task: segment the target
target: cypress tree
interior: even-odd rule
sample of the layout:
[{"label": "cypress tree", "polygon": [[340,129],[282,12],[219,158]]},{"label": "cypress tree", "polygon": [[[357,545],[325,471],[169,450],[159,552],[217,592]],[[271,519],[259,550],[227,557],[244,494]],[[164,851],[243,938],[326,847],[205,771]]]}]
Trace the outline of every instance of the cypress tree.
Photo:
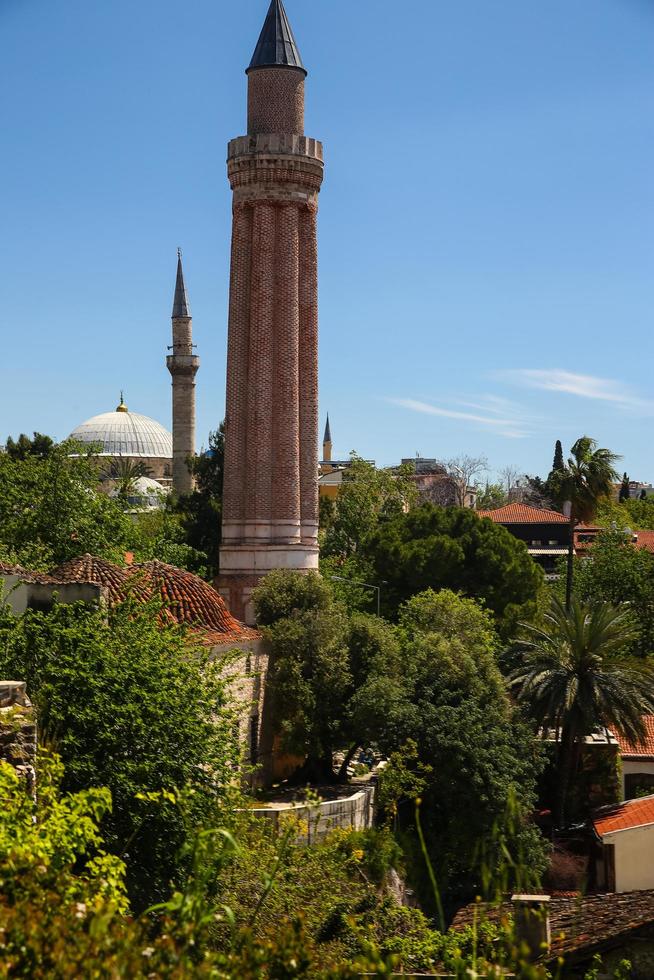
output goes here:
[{"label": "cypress tree", "polygon": [[619,493],[619,502],[621,503],[626,500],[630,499],[630,493],[629,478],[627,473],[625,472],[623,476],[621,487]]},{"label": "cypress tree", "polygon": [[565,467],[562,445],[561,441],[557,439],[555,447],[555,451],[553,463],[553,471],[562,471]]}]

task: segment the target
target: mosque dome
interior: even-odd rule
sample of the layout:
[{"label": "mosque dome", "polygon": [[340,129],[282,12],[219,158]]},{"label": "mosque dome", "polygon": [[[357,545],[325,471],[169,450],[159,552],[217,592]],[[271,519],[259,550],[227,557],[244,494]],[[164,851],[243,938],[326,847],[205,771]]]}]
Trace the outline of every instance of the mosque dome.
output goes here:
[{"label": "mosque dome", "polygon": [[103,448],[99,455],[110,457],[131,457],[153,459],[160,458],[171,459],[173,454],[172,434],[158,422],[146,416],[130,412],[121,397],[121,402],[115,411],[97,415],[86,421],[73,430],[68,439],[84,443],[100,443]]}]

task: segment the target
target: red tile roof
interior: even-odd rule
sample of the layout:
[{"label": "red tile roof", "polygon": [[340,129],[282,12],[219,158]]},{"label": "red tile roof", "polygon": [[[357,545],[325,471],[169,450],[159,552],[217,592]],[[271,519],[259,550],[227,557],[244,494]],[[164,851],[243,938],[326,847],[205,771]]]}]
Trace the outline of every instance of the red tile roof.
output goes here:
[{"label": "red tile roof", "polygon": [[229,612],[220,594],[210,585],[196,575],[158,561],[154,561],[124,568],[87,554],[68,562],[56,569],[50,581],[58,584],[79,583],[92,583],[101,585],[106,591],[108,601],[113,604],[125,601],[129,595],[141,602],[146,602],[156,596],[164,602],[162,621],[187,625],[201,636],[202,641],[211,645],[226,644],[259,638],[260,634],[237,621]]},{"label": "red tile roof", "polygon": [[217,643],[258,638],[259,634],[240,623],[231,615],[219,593],[210,585],[194,574],[159,561],[133,565],[128,574],[136,577],[150,594],[159,594],[166,605],[165,611],[170,620],[202,631],[210,641]]},{"label": "red tile roof", "polygon": [[647,825],[654,824],[654,795],[639,799],[635,799],[613,806],[603,808],[597,811],[593,819],[593,824],[597,833],[601,836],[617,831],[627,830]]},{"label": "red tile roof", "polygon": [[[110,603],[117,603],[125,600],[129,591],[129,571],[106,560],[87,554],[70,560],[57,568],[52,574],[57,583],[68,584],[77,583],[81,584],[90,583],[102,586],[106,590],[107,598]],[[140,601],[146,601],[149,597],[142,588],[137,587],[132,591]]]},{"label": "red tile roof", "polygon": [[558,512],[517,503],[513,503],[494,510],[478,511],[478,516],[488,518],[495,523],[502,524],[530,524],[534,523],[567,524],[568,520],[564,515]]},{"label": "red tile roof", "polygon": [[623,759],[654,758],[654,715],[647,715],[643,717],[646,730],[646,736],[645,741],[641,744],[635,744],[631,743],[621,735],[615,732],[615,737],[620,749],[620,754]]}]

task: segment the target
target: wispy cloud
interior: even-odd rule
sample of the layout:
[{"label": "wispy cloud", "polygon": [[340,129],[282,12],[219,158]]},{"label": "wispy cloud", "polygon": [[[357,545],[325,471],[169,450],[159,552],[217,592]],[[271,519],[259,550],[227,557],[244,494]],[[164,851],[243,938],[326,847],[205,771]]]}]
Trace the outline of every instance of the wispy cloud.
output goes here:
[{"label": "wispy cloud", "polygon": [[581,398],[602,401],[612,404],[624,410],[637,411],[646,414],[654,414],[654,401],[640,397],[631,389],[619,381],[588,375],[575,373],[561,369],[542,370],[536,369],[519,369],[499,372],[496,377],[506,380],[524,387],[572,395]]},{"label": "wispy cloud", "polygon": [[478,426],[485,426],[505,437],[517,439],[526,437],[529,433],[516,413],[504,413],[507,417],[497,414],[497,406],[490,410],[490,414],[479,414],[483,407],[483,403],[463,403],[479,410],[474,412],[462,411],[458,409],[439,405],[411,398],[386,398],[387,401],[400,407],[419,413],[471,423]]}]

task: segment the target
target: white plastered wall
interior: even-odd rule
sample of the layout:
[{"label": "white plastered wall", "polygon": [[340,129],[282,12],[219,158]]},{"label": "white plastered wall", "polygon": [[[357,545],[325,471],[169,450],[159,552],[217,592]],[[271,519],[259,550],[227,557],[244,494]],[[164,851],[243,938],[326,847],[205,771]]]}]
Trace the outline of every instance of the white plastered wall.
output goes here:
[{"label": "white plastered wall", "polygon": [[646,826],[604,834],[602,840],[605,845],[615,845],[615,884],[616,892],[623,892],[654,889],[654,823]]}]

